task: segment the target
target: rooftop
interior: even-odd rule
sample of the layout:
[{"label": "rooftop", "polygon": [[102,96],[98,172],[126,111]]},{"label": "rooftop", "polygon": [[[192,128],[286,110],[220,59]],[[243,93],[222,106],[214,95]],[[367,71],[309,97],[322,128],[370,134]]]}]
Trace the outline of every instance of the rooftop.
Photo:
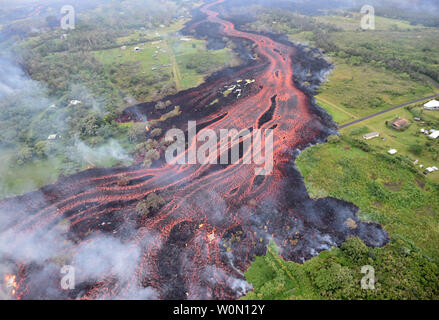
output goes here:
[{"label": "rooftop", "polygon": [[379,132],[373,132],[363,135],[363,138],[367,140],[367,139],[371,139],[374,138],[379,137],[380,133],[379,135]]},{"label": "rooftop", "polygon": [[433,101],[429,101],[428,103],[424,104],[424,107],[429,108],[438,107],[439,109],[439,101],[435,100],[431,100]]},{"label": "rooftop", "polygon": [[392,125],[393,126],[396,128],[402,128],[406,126],[410,123],[407,119],[401,118],[402,119],[398,119],[393,122]]},{"label": "rooftop", "polygon": [[435,139],[439,138],[439,130],[436,130],[430,134],[429,137],[433,139]]}]

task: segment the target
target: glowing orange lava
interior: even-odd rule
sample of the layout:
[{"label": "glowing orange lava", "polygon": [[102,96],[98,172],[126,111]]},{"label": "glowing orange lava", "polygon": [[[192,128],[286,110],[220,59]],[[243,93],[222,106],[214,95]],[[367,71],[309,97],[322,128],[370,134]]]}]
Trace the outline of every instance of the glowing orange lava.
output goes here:
[{"label": "glowing orange lava", "polygon": [[5,275],[4,278],[5,285],[10,291],[12,295],[15,295],[16,293],[17,287],[18,289],[18,284],[16,280],[16,275]]}]

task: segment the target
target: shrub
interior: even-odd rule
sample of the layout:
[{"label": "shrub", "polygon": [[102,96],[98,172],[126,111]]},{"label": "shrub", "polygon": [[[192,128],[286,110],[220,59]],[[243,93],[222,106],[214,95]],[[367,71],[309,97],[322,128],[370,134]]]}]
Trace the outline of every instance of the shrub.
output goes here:
[{"label": "shrub", "polygon": [[335,144],[339,142],[340,142],[341,139],[340,136],[336,135],[332,135],[328,137],[328,143]]},{"label": "shrub", "polygon": [[415,144],[413,144],[409,146],[409,151],[415,155],[420,155],[422,153],[423,149],[421,145]]},{"label": "shrub", "polygon": [[141,201],[137,204],[136,209],[137,213],[142,216],[147,216],[151,213],[160,209],[165,203],[164,199],[154,193],[150,193],[147,197],[147,198]]},{"label": "shrub", "polygon": [[152,130],[150,134],[151,137],[159,137],[162,133],[162,129],[158,128],[156,128]]},{"label": "shrub", "polygon": [[367,127],[362,126],[362,127],[355,128],[350,131],[350,135],[352,136],[361,135],[366,133],[370,131],[369,130]]},{"label": "shrub", "polygon": [[138,142],[144,140],[144,139],[146,136],[146,127],[145,123],[133,123],[129,129],[128,134],[128,139],[132,142]]},{"label": "shrub", "polygon": [[118,182],[118,185],[122,187],[125,186],[127,186],[129,184],[130,180],[126,175],[122,175]]},{"label": "shrub", "polygon": [[144,160],[143,165],[145,168],[149,168],[152,165],[153,161],[159,160],[160,158],[160,154],[157,150],[153,149],[151,149],[146,152]]}]

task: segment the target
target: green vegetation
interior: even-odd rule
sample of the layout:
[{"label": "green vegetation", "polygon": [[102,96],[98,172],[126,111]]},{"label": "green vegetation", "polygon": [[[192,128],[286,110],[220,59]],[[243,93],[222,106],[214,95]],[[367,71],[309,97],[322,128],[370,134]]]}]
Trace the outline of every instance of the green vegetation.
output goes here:
[{"label": "green vegetation", "polygon": [[[255,287],[243,300],[296,300],[311,299],[315,300],[324,299],[342,300],[347,299],[437,299],[439,292],[437,285],[439,267],[399,238],[394,240],[384,248],[373,249],[368,247],[358,238],[351,238],[346,241],[340,249],[336,248],[324,252],[301,265],[293,262],[284,261],[279,255],[273,242],[268,246],[266,256],[257,258],[245,274],[248,281]],[[362,290],[361,285],[361,279],[365,276],[361,272],[361,268],[366,265],[374,266],[376,279],[374,290]]]},{"label": "green vegetation", "polygon": [[[206,41],[183,37],[178,33],[190,19],[189,11],[198,4],[189,3],[178,0],[158,3],[133,0],[128,2],[113,2],[102,5],[93,10],[83,11],[78,15],[76,30],[61,31],[53,16],[31,19],[26,24],[15,24],[10,29],[13,37],[2,45],[12,52],[32,80],[25,79],[29,84],[19,97],[12,95],[0,100],[0,122],[5,128],[0,134],[0,144],[5,170],[0,171],[0,178],[4,185],[0,193],[0,198],[26,192],[55,180],[59,174],[68,175],[91,167],[127,164],[131,161],[130,153],[143,148],[139,144],[146,143],[148,138],[159,139],[162,133],[154,126],[180,114],[179,106],[148,124],[152,130],[147,134],[146,125],[119,124],[115,121],[125,107],[136,103],[161,99],[165,96],[200,84],[206,76],[223,67],[240,63],[229,48],[218,50],[207,50]],[[145,158],[145,167],[159,157],[160,147],[157,140],[156,146],[137,154]],[[29,26],[40,28],[46,32],[29,32]],[[20,179],[24,171],[27,175],[22,183]],[[55,134],[57,138],[49,141],[48,137]],[[72,99],[81,102],[71,105]],[[44,168],[52,168],[51,174]]]},{"label": "green vegetation", "polygon": [[430,95],[435,92],[432,87],[426,84],[420,83],[407,77],[391,71],[367,65],[361,65],[355,66],[338,57],[334,57],[335,68],[328,79],[320,89],[320,93],[316,96],[318,103],[333,116],[335,121],[341,125],[345,124],[351,121],[388,108],[400,104],[422,97]]},{"label": "green vegetation", "polygon": [[257,11],[258,20],[245,26],[250,29],[278,33],[286,33],[292,41],[306,42],[322,49],[335,65],[334,69],[328,80],[321,88],[317,100],[334,118],[337,123],[343,124],[390,107],[438,92],[439,70],[439,45],[431,41],[439,36],[439,29],[415,26],[405,21],[383,17],[376,17],[376,31],[363,31],[360,27],[360,13],[342,11],[331,15],[312,17],[275,9]]},{"label": "green vegetation", "polygon": [[[347,31],[361,31],[359,22],[361,19],[361,14],[354,12],[345,12],[339,12],[338,15],[333,14],[316,17],[317,21],[322,23],[326,23],[334,26],[342,30]],[[376,31],[408,31],[418,29],[422,29],[422,26],[415,26],[404,20],[388,18],[380,16],[375,16],[375,23]]]},{"label": "green vegetation", "polygon": [[[245,298],[253,299],[437,299],[439,295],[437,284],[439,280],[439,251],[436,244],[439,240],[439,185],[428,181],[403,157],[393,157],[377,152],[373,149],[365,151],[358,146],[363,141],[347,136],[343,136],[340,140],[310,148],[303,152],[297,160],[297,164],[305,179],[309,193],[314,198],[330,196],[352,202],[359,206],[361,219],[380,222],[390,235],[392,241],[383,248],[368,248],[358,239],[350,239],[339,249],[333,249],[322,253],[301,265],[284,261],[270,248],[265,257],[258,257],[246,274],[247,279],[256,289]],[[361,269],[365,265],[374,266],[377,279],[376,290],[362,290],[359,283],[362,278]]]},{"label": "green vegetation", "polygon": [[392,18],[406,20],[410,23],[411,26],[416,26],[421,25],[427,27],[439,27],[439,20],[437,16],[434,11],[430,12],[427,12],[424,10],[421,12],[414,10],[406,10],[395,8],[378,7],[376,12],[379,16]]},{"label": "green vegetation", "polygon": [[165,201],[161,197],[154,193],[150,193],[145,199],[141,201],[137,204],[136,209],[137,213],[142,216],[147,216],[155,211],[159,210],[165,203]]},{"label": "green vegetation", "polygon": [[331,41],[336,47],[335,52],[339,56],[371,64],[377,67],[382,67],[399,73],[408,75],[412,78],[422,80],[419,76],[419,74],[428,76],[436,81],[439,81],[439,69],[438,65],[439,57],[438,50],[439,46],[430,40],[439,37],[439,30],[435,29],[415,29],[407,31],[365,32],[339,32],[331,35]]},{"label": "green vegetation", "polygon": [[[60,167],[60,161],[56,158],[52,158],[45,160],[36,160],[25,164],[16,169],[3,166],[0,170],[0,178],[2,182],[0,185],[0,198],[31,191],[53,182],[57,180],[60,171],[55,169]],[[9,163],[10,159],[13,155],[12,151],[11,153],[3,153],[0,158],[1,163]]]},{"label": "green vegetation", "polygon": [[[95,55],[103,66],[106,75],[112,84],[126,94],[132,96],[136,99],[143,101],[159,99],[164,96],[175,93],[179,90],[197,86],[203,81],[205,76],[227,65],[237,63],[230,49],[215,50],[206,50],[205,41],[186,38],[182,40],[174,36],[154,41],[118,48],[95,51]],[[139,48],[138,52],[133,50]]]},{"label": "green vegetation", "polygon": [[[415,105],[395,110],[378,116],[346,128],[340,130],[341,134],[347,137],[351,137],[362,140],[362,135],[369,132],[379,132],[381,137],[363,142],[376,152],[382,155],[386,155],[389,149],[394,149],[398,150],[398,155],[404,157],[409,163],[413,164],[413,169],[419,173],[422,173],[426,167],[437,166],[437,162],[439,157],[439,141],[429,139],[428,136],[421,133],[421,129],[439,128],[439,122],[435,117],[434,111],[424,111],[421,105]],[[396,117],[404,118],[410,121],[411,125],[405,130],[395,130],[389,125]],[[436,172],[427,176],[427,180],[433,181],[439,184],[439,174]],[[423,121],[414,121],[414,117],[421,115]],[[417,159],[416,167],[414,164]]]}]

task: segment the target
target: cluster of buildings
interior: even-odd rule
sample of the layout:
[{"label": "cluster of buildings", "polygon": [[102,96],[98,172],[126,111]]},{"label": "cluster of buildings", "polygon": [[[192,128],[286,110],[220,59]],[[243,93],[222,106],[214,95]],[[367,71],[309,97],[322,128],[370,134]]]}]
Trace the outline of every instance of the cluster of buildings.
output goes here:
[{"label": "cluster of buildings", "polygon": [[[411,123],[409,120],[399,117],[390,124],[393,129],[400,131],[402,131],[409,127]],[[427,129],[423,128],[419,130],[423,134],[429,137],[430,139],[434,140],[439,138],[439,130],[433,129]],[[431,110],[429,111],[439,110],[439,101],[433,100],[423,105],[424,110]],[[414,164],[417,165],[422,169],[424,169],[424,174],[430,174],[434,172],[439,171],[439,168],[435,166],[425,168],[421,163],[419,166],[419,161],[417,159]],[[365,140],[369,140],[377,138],[381,136],[379,132],[369,132],[371,133],[364,134],[363,137]],[[388,154],[393,155],[397,154],[399,150],[392,148],[387,151]],[[414,121],[422,121],[422,119],[418,117],[414,117]]]},{"label": "cluster of buildings", "polygon": [[[368,133],[364,135],[363,134],[363,138],[366,140],[369,140],[380,137],[380,133],[378,132],[370,132],[372,133]],[[393,149],[387,150],[388,154],[393,155],[397,154],[398,152],[398,150],[391,148]]]},{"label": "cluster of buildings", "polygon": [[425,174],[426,173],[432,173],[439,170],[437,167],[433,166],[434,167],[430,167],[426,168]]},{"label": "cluster of buildings", "polygon": [[427,136],[431,139],[435,139],[439,138],[439,130],[431,129],[430,130],[422,128],[421,130],[420,128],[420,132],[425,135],[429,135]]}]

